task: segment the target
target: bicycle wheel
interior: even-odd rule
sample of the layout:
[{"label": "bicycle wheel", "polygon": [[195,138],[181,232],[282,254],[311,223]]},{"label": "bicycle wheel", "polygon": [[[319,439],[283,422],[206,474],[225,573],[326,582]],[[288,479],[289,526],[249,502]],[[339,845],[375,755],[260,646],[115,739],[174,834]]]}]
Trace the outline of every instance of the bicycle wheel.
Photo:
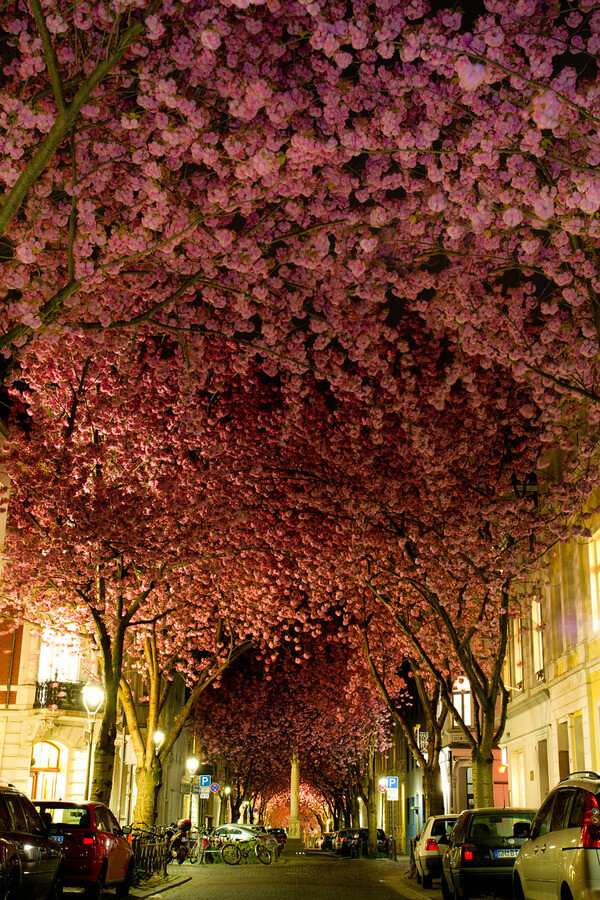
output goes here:
[{"label": "bicycle wheel", "polygon": [[272,862],[272,857],[271,850],[259,841],[255,847],[255,853],[261,863],[268,865]]},{"label": "bicycle wheel", "polygon": [[196,841],[191,847],[189,851],[189,860],[192,864],[196,863],[198,856],[198,844]]},{"label": "bicycle wheel", "polygon": [[240,862],[241,854],[240,848],[239,848],[236,843],[229,842],[231,843],[225,843],[221,849],[221,856],[224,862],[229,865],[236,865]]}]

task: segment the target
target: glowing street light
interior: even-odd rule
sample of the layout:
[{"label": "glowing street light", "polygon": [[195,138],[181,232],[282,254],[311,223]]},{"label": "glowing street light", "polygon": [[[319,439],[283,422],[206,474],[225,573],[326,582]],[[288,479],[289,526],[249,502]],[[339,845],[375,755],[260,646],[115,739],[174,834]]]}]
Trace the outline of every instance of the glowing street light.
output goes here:
[{"label": "glowing street light", "polygon": [[156,754],[158,752],[163,743],[165,738],[165,734],[160,730],[156,730],[153,735],[153,741]]},{"label": "glowing street light", "polygon": [[88,715],[89,735],[89,741],[86,774],[86,781],[84,799],[88,799],[90,786],[94,727],[97,715],[105,699],[105,692],[103,687],[90,679],[84,686],[82,690],[82,697],[84,706]]}]

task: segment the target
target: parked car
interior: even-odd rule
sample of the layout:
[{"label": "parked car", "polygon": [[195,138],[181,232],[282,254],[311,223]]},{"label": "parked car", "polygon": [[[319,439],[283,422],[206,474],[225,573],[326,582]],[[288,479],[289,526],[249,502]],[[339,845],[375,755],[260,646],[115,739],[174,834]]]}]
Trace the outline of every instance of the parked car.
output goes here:
[{"label": "parked car", "polygon": [[336,832],[325,832],[322,837],[320,848],[322,850],[333,850],[333,846],[332,842],[336,835]]},{"label": "parked car", "polygon": [[442,855],[447,845],[446,839],[440,844],[440,838],[448,839],[458,818],[458,814],[452,815],[429,816],[415,842],[414,853],[417,883],[427,889],[432,887],[432,879],[441,877],[442,861]]},{"label": "parked car", "polygon": [[284,845],[287,840],[287,834],[284,828],[268,828],[268,834],[272,835],[280,845]]},{"label": "parked car", "polygon": [[122,829],[110,809],[101,803],[93,802],[78,803],[66,801],[43,801],[34,801],[35,807],[46,821],[53,838],[60,843],[64,854],[64,885],[85,888],[86,897],[95,899],[102,897],[105,885],[115,886],[117,898],[128,897],[132,881],[134,865],[132,849],[125,835],[130,833],[130,828],[126,827]]},{"label": "parked car", "polygon": [[258,838],[263,841],[268,848],[275,854],[279,854],[280,848],[279,843],[274,836],[267,833],[263,826],[255,825],[232,823],[228,823],[214,829],[215,834],[224,838],[229,841],[246,841],[254,838]]},{"label": "parked car", "polygon": [[545,799],[532,824],[528,840],[523,844],[516,861],[513,876],[514,893],[517,900],[589,900],[600,896],[600,774],[586,771],[573,773],[559,783]]},{"label": "parked car", "polygon": [[332,843],[333,849],[336,854],[343,856],[350,856],[352,852],[352,843],[355,837],[356,829],[350,828],[346,828],[340,830],[336,833]]},{"label": "parked car", "polygon": [[512,890],[512,870],[519,851],[525,841],[537,810],[522,808],[489,808],[469,809],[461,813],[448,839],[448,845],[442,859],[442,895],[445,900],[453,900],[456,896],[463,900],[489,891],[492,885],[495,892],[500,891],[510,894]]},{"label": "parked car", "polygon": [[63,855],[60,846],[51,836],[49,830],[28,798],[9,783],[3,781],[0,785],[0,883],[3,896],[33,900],[58,900],[62,895]]},{"label": "parked car", "polygon": [[[350,855],[354,857],[361,856],[366,856],[368,851],[368,828],[354,829],[350,847]],[[377,853],[387,855],[388,851],[388,840],[383,830],[379,828],[377,831]]]}]

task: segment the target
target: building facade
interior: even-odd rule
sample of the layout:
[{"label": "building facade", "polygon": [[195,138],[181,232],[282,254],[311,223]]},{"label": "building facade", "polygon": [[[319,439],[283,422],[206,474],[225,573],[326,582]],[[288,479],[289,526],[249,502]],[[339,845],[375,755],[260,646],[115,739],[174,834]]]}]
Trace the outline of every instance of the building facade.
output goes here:
[{"label": "building facade", "polygon": [[572,541],[564,545],[558,545],[549,558],[548,578],[540,593],[521,602],[522,619],[514,621],[509,647],[507,681],[512,692],[503,743],[509,768],[511,803],[538,807],[550,789],[570,772],[600,769],[599,739],[600,731],[600,529],[591,540]]},{"label": "building facade", "polygon": [[[91,734],[81,692],[93,668],[93,659],[76,648],[76,642],[49,629],[41,629],[25,624],[0,636],[0,777],[12,783],[33,799],[64,799],[79,801],[85,799],[87,772],[95,732]],[[122,824],[131,824],[135,802],[135,757],[122,718],[117,731],[113,789],[110,805]],[[185,809],[185,760],[187,756],[187,738],[184,733],[177,741],[163,772],[163,782],[158,807],[158,823],[168,823],[180,817]],[[176,685],[164,714],[166,726],[183,704],[185,691],[184,684]]]}]

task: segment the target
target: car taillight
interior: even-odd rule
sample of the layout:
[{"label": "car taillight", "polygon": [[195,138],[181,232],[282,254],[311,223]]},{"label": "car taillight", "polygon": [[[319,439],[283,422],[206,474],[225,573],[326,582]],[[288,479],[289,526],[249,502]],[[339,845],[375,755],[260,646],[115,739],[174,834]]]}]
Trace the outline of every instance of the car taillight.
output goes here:
[{"label": "car taillight", "polygon": [[473,861],[477,859],[477,850],[475,846],[467,844],[462,844],[462,861]]},{"label": "car taillight", "polygon": [[87,846],[94,846],[97,842],[97,836],[95,832],[90,832],[86,833],[81,831],[79,834],[79,840],[82,845]]},{"label": "car taillight", "polygon": [[581,834],[582,845],[584,849],[600,849],[600,810],[596,798],[590,794],[585,810]]},{"label": "car taillight", "polygon": [[438,845],[435,839],[430,838],[426,840],[425,849],[427,851],[434,851],[438,850]]}]

